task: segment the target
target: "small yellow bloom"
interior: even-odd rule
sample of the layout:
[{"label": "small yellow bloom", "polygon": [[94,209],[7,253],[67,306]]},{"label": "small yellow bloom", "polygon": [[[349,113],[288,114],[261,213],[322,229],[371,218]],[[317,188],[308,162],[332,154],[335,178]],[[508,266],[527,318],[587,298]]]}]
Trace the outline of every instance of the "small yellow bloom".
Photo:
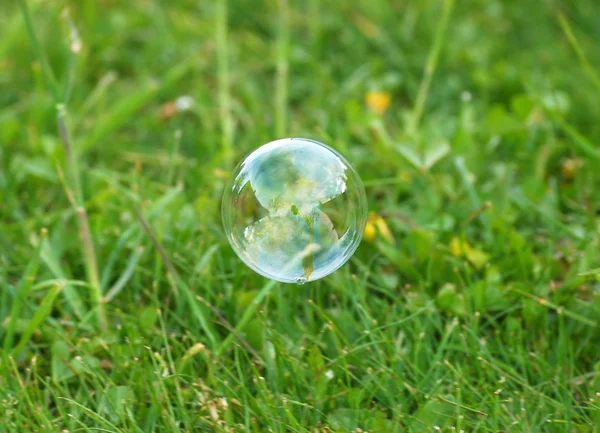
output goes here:
[{"label": "small yellow bloom", "polygon": [[376,235],[376,231],[375,226],[372,222],[368,221],[365,228],[364,235],[364,239],[369,242],[373,241]]},{"label": "small yellow bloom", "polygon": [[378,215],[374,212],[370,212],[368,220],[365,229],[364,236],[365,240],[369,241],[373,241],[375,238],[377,233],[380,233],[384,238],[390,242],[394,243],[394,237],[385,220],[382,216]]},{"label": "small yellow bloom", "polygon": [[365,101],[367,106],[372,110],[378,114],[384,114],[388,108],[391,102],[391,97],[389,93],[385,92],[371,91],[366,94]]},{"label": "small yellow bloom", "polygon": [[463,255],[465,247],[464,249],[465,243],[468,249],[468,245],[467,243],[462,241],[457,237],[456,236],[451,239],[450,246],[450,250],[453,255],[458,257]]},{"label": "small yellow bloom", "polygon": [[378,216],[375,222],[376,227],[379,232],[385,238],[390,242],[394,242],[394,238],[389,227],[384,219],[380,216]]}]

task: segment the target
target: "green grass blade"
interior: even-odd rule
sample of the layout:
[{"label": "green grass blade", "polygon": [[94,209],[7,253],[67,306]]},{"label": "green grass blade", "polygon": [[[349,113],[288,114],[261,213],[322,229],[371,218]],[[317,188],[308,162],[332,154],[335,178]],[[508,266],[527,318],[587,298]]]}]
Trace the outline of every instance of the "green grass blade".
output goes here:
[{"label": "green grass blade", "polygon": [[580,63],[591,81],[600,93],[600,76],[596,70],[592,66],[577,39],[569,22],[563,13],[559,12],[558,15],[558,21],[567,39],[575,52]]},{"label": "green grass blade", "polygon": [[44,229],[41,233],[41,239],[40,239],[35,252],[20,282],[15,291],[15,297],[11,309],[9,322],[6,331],[4,343],[4,354],[7,355],[12,348],[15,334],[17,320],[20,316],[26,301],[32,289],[33,285],[38,273],[42,245],[47,236],[47,230]]},{"label": "green grass blade", "polygon": [[57,284],[51,288],[43,299],[40,305],[29,322],[18,344],[12,351],[13,356],[16,356],[25,349],[27,344],[35,332],[49,316],[52,310],[55,301],[64,286]]},{"label": "green grass blade", "polygon": [[276,78],[275,101],[275,112],[276,134],[277,138],[285,137],[287,133],[287,121],[288,99],[287,93],[289,64],[288,60],[289,46],[289,30],[290,24],[288,6],[288,0],[278,0],[278,30],[276,42]]},{"label": "green grass blade", "polygon": [[231,168],[232,164],[233,150],[233,137],[234,131],[231,110],[230,78],[229,65],[228,26],[228,0],[217,0],[216,23],[216,45],[218,69],[218,95],[221,131],[221,143],[227,166]]},{"label": "green grass blade", "polygon": [[[53,251],[49,242],[46,240],[42,246],[41,255],[41,259],[50,270],[56,279],[63,281],[69,280],[66,274],[60,264],[60,261]],[[88,312],[85,303],[73,285],[66,283],[63,288],[62,292],[72,312],[80,319],[86,317]]]},{"label": "green grass blade", "polygon": [[136,267],[139,261],[142,256],[144,251],[142,247],[136,247],[130,257],[124,270],[120,277],[106,294],[103,298],[102,302],[108,303],[119,294],[133,275]]},{"label": "green grass blade", "polygon": [[138,219],[144,230],[154,245],[167,269],[167,274],[173,289],[177,295],[182,292],[191,308],[200,325],[205,332],[212,345],[211,347],[215,347],[216,343],[216,339],[215,334],[212,328],[209,324],[202,310],[198,305],[194,296],[188,286],[179,275],[176,269],[170,259],[165,250],[140,211],[136,207],[135,211]]},{"label": "green grass blade", "polygon": [[17,0],[24,19],[29,37],[41,67],[43,75],[53,97],[55,103],[57,104],[62,101],[58,85],[56,79],[44,52],[42,49],[36,34],[29,10],[26,0]]},{"label": "green grass blade", "polygon": [[240,333],[242,330],[250,321],[254,316],[258,308],[267,295],[279,284],[273,280],[269,280],[257,294],[249,305],[245,310],[240,320],[234,328],[235,332],[230,333],[220,345],[215,353],[217,357],[222,356],[232,343],[236,335]]},{"label": "green grass blade", "polygon": [[583,153],[587,156],[595,160],[600,161],[600,147],[594,145],[585,137],[581,134],[574,128],[565,121],[560,115],[554,114],[553,116],[558,122],[564,131],[571,139],[573,144]]},{"label": "green grass blade", "polygon": [[417,95],[412,117],[408,127],[409,134],[414,134],[418,127],[423,113],[426,100],[429,93],[431,83],[436,70],[439,58],[443,45],[445,35],[454,5],[454,0],[444,0],[443,11],[438,24],[433,45],[429,53],[423,77]]},{"label": "green grass blade", "polygon": [[138,112],[147,104],[155,98],[160,92],[165,90],[182,79],[184,75],[190,71],[197,62],[197,57],[191,57],[172,67],[165,75],[158,85],[156,82],[149,82],[133,93],[124,97],[117,102],[113,104],[111,109],[98,118],[92,130],[80,143],[78,147],[83,152],[90,149],[100,142],[104,141],[113,133],[131,121]]}]

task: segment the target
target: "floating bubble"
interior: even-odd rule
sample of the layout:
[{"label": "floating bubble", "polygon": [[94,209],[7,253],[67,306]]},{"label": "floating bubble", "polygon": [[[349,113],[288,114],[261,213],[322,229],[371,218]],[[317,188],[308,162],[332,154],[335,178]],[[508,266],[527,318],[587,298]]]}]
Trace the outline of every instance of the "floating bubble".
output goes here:
[{"label": "floating bubble", "polygon": [[277,281],[301,284],[325,277],[340,267],[352,256],[362,239],[367,217],[366,195],[358,174],[342,156],[328,146],[312,140],[300,138],[287,138],[268,143],[255,150],[236,167],[225,190],[222,205],[223,223],[227,237],[236,254],[253,270],[266,277]]}]

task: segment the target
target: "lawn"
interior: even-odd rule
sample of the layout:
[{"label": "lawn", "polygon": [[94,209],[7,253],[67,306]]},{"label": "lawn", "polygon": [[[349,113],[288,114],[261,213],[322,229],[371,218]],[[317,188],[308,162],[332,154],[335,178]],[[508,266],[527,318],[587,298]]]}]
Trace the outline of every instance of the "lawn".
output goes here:
[{"label": "lawn", "polygon": [[[8,0],[0,9],[0,432],[386,432],[600,432],[600,4],[595,0],[410,0],[170,0],[55,0]],[[239,260],[226,240],[220,217],[221,193],[236,163],[261,144],[287,136],[311,138],[332,145],[356,167],[366,189],[370,215],[362,244],[347,265],[324,279],[302,285],[277,284],[254,273]]]}]

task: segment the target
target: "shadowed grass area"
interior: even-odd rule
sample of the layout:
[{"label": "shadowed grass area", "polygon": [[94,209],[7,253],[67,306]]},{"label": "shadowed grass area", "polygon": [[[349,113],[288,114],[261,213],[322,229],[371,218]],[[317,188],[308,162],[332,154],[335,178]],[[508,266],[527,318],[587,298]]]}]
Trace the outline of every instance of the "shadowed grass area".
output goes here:
[{"label": "shadowed grass area", "polygon": [[[0,406],[0,432],[427,432],[595,432],[600,430],[600,190],[600,7],[595,0],[541,1],[230,0],[206,1],[19,1],[2,4],[0,16]],[[281,285],[254,274],[232,253],[220,223],[220,197],[233,165],[257,146],[283,136],[307,137],[330,144],[350,161],[365,182],[371,214],[364,241],[350,262],[328,278],[301,286]]]}]

